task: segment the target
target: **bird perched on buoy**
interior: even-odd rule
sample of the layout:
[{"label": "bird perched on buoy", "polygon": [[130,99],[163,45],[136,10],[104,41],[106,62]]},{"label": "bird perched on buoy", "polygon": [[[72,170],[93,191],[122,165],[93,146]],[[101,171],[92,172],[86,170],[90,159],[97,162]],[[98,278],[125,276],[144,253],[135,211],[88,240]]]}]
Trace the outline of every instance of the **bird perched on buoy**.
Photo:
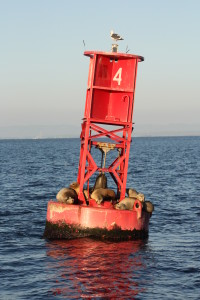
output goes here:
[{"label": "bird perched on buoy", "polygon": [[123,38],[119,35],[116,33],[115,34],[113,30],[111,30],[110,34],[111,38],[117,42],[119,40],[123,40]]}]

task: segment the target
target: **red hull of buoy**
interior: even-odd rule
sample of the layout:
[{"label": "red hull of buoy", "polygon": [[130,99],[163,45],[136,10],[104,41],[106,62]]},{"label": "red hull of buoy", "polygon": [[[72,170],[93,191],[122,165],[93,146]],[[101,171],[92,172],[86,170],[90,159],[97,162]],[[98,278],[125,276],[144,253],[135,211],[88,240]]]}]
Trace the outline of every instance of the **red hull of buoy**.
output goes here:
[{"label": "red hull of buoy", "polygon": [[51,201],[49,201],[47,209],[46,228],[45,227],[44,237],[50,239],[70,239],[82,237],[93,237],[102,239],[119,240],[125,240],[142,238],[146,238],[148,235],[149,221],[151,214],[143,211],[141,202],[137,201],[136,200],[132,211],[128,210],[119,210],[112,208],[114,207],[107,208],[108,204],[104,204],[104,206],[96,207],[81,205],[72,205]]}]

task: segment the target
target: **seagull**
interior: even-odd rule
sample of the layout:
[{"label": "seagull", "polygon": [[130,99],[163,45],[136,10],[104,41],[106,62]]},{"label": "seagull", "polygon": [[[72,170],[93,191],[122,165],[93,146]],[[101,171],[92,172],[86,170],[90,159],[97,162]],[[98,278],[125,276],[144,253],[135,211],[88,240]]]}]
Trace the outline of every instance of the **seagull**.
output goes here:
[{"label": "seagull", "polygon": [[117,40],[123,40],[123,38],[119,35],[118,34],[113,32],[113,30],[111,30],[110,34],[111,38],[117,42]]}]

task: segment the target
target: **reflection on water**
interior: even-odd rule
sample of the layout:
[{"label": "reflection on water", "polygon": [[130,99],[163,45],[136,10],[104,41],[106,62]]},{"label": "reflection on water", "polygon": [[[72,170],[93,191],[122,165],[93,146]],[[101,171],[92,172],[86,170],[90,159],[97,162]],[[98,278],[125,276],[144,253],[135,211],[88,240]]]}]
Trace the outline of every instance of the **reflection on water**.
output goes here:
[{"label": "reflection on water", "polygon": [[71,241],[55,241],[46,243],[46,247],[47,255],[52,259],[49,260],[47,268],[53,269],[55,277],[54,280],[55,284],[53,288],[50,292],[51,295],[62,295],[61,298],[94,298],[116,298],[120,297],[125,298],[134,299],[134,296],[145,291],[145,283],[142,276],[146,268],[146,266],[142,256],[141,251],[147,247],[147,241],[132,241],[117,243],[104,242],[87,239],[79,239]]}]

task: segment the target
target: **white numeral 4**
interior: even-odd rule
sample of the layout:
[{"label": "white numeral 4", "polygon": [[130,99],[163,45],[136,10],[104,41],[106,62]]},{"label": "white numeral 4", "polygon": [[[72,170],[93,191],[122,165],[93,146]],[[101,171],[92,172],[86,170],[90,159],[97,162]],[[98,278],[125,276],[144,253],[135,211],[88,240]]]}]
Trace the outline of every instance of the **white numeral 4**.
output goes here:
[{"label": "white numeral 4", "polygon": [[118,83],[118,85],[120,85],[122,78],[121,79],[122,72],[122,68],[119,68],[114,77],[113,76],[113,81],[117,81]]}]

